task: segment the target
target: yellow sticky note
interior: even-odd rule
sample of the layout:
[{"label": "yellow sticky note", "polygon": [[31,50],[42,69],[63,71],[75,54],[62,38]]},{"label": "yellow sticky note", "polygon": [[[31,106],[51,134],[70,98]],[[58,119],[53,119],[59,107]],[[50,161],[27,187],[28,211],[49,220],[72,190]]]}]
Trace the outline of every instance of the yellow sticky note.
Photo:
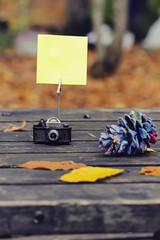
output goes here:
[{"label": "yellow sticky note", "polygon": [[88,42],[88,38],[86,37],[70,36],[54,35],[38,34],[37,58],[37,83],[44,84],[58,84],[60,79],[62,79],[62,84],[77,85],[86,85],[87,79],[87,62]]}]

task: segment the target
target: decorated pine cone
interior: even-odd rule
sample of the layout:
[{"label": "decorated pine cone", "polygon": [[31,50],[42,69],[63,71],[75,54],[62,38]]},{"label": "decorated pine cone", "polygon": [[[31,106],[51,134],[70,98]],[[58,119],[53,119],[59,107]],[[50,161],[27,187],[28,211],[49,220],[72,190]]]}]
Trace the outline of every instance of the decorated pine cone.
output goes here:
[{"label": "decorated pine cone", "polygon": [[133,155],[137,153],[143,153],[148,149],[146,148],[150,148],[150,144],[148,143],[155,143],[157,139],[156,138],[158,135],[155,126],[150,118],[140,112],[137,112],[131,111],[128,116],[127,114],[122,118],[121,116],[118,120],[118,126],[113,124],[113,125],[106,126],[107,132],[105,133],[101,133],[99,140],[99,147],[100,147],[102,151],[104,151],[106,156],[114,155],[122,153],[124,154]]}]

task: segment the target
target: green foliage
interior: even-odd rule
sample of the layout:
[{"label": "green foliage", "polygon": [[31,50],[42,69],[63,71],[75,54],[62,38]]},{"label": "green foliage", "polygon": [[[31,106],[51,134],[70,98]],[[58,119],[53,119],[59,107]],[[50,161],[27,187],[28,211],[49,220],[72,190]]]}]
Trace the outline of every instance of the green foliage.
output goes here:
[{"label": "green foliage", "polygon": [[158,16],[160,16],[160,0],[148,0],[148,4],[153,13],[157,15]]},{"label": "green foliage", "polygon": [[3,50],[12,46],[13,42],[13,35],[9,32],[0,32],[0,50]]},{"label": "green foliage", "polygon": [[140,23],[141,27],[141,31],[144,36],[144,38],[147,33],[150,27],[157,19],[160,15],[160,0],[146,0],[146,6],[144,10],[142,15],[141,16],[141,21]]},{"label": "green foliage", "polygon": [[114,18],[113,14],[114,16],[113,11],[113,0],[105,0],[104,14],[103,12],[104,16],[105,23],[106,22],[110,24],[113,24],[113,16]]}]

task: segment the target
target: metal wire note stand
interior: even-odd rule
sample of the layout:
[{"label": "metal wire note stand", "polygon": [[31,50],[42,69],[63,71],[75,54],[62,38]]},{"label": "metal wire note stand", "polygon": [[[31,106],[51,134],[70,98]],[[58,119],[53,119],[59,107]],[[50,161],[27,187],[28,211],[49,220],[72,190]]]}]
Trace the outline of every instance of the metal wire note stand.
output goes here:
[{"label": "metal wire note stand", "polygon": [[59,115],[60,101],[60,96],[61,88],[62,78],[60,78],[57,90],[58,99],[57,112],[57,117],[59,120]]}]

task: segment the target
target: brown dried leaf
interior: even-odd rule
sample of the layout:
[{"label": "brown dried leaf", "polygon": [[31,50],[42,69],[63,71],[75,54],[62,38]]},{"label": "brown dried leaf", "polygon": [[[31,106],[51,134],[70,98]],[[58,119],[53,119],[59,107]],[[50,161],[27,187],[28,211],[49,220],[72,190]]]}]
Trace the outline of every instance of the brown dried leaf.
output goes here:
[{"label": "brown dried leaf", "polygon": [[4,132],[11,132],[18,131],[22,129],[23,129],[26,124],[25,118],[20,126],[11,126],[4,130]]},{"label": "brown dried leaf", "polygon": [[76,163],[72,161],[55,162],[43,161],[30,161],[28,162],[27,162],[23,164],[18,166],[18,167],[30,169],[46,169],[54,171],[55,170],[64,170],[77,169],[83,167],[87,166],[86,165],[81,163]]},{"label": "brown dried leaf", "polygon": [[139,173],[139,174],[143,174],[153,176],[160,176],[160,167],[154,166],[149,166],[142,168],[140,172]]}]

